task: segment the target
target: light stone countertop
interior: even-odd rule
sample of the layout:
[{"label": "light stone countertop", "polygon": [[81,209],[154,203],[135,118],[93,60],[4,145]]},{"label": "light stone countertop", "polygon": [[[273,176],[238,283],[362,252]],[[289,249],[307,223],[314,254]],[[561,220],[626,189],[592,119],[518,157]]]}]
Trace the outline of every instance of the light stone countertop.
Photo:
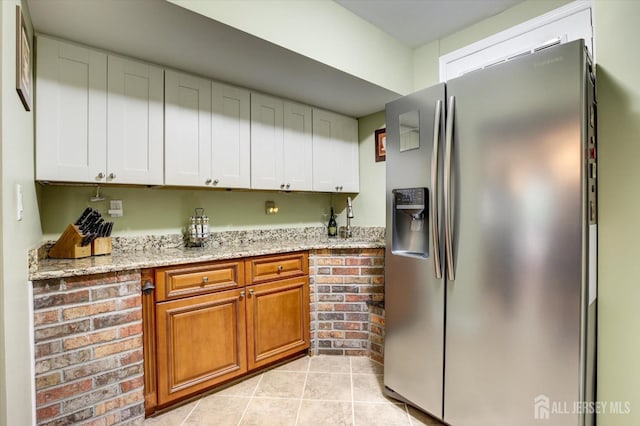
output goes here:
[{"label": "light stone countertop", "polygon": [[313,237],[308,239],[296,240],[284,240],[259,241],[242,244],[199,248],[172,247],[160,248],[151,248],[135,251],[115,251],[110,255],[96,256],[80,259],[55,259],[47,258],[38,260],[30,270],[29,280],[33,281],[121,271],[181,264],[203,262],[219,260],[316,249],[352,249],[385,248],[384,238],[353,238],[349,239],[335,238],[321,238]]}]

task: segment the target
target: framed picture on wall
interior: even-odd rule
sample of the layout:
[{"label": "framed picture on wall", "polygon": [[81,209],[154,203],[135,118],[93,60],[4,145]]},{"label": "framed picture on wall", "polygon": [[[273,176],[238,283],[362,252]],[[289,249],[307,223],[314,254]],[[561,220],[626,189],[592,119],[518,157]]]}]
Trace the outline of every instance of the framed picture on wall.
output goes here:
[{"label": "framed picture on wall", "polygon": [[32,69],[31,58],[31,42],[26,27],[20,6],[16,6],[16,89],[25,109],[30,112],[31,110],[32,77],[31,73]]},{"label": "framed picture on wall", "polygon": [[377,162],[386,161],[386,129],[380,129],[375,131],[375,161]]}]

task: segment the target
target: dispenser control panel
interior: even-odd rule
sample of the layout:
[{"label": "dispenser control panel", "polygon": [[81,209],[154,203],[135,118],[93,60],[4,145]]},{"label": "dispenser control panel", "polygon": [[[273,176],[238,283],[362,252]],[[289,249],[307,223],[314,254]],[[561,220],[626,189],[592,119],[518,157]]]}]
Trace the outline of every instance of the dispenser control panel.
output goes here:
[{"label": "dispenser control panel", "polygon": [[406,189],[397,189],[393,190],[394,195],[395,199],[395,205],[397,209],[424,209],[427,190],[426,188],[410,188]]}]

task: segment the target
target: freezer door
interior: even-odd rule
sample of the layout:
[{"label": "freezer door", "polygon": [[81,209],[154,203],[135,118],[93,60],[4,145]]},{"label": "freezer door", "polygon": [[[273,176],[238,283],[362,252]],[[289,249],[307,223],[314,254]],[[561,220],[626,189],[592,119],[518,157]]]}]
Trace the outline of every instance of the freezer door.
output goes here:
[{"label": "freezer door", "polygon": [[[552,48],[449,81],[446,94],[456,102],[448,117],[453,119],[451,183],[451,205],[454,280],[447,283],[444,420],[454,426],[537,425],[548,416],[549,424],[578,426],[581,422],[574,404],[580,401],[582,383],[581,314],[585,305],[585,209],[582,201],[585,194],[585,96],[585,57],[582,41]],[[567,413],[554,412],[554,407],[566,407]]]},{"label": "freezer door", "polygon": [[[388,394],[411,404],[438,417],[442,415],[443,352],[444,330],[444,284],[442,278],[436,278],[435,258],[442,254],[442,248],[438,244],[441,238],[441,228],[436,221],[440,209],[434,206],[431,198],[440,196],[439,179],[433,180],[432,169],[434,162],[437,167],[442,156],[434,156],[434,130],[438,131],[436,142],[442,147],[444,112],[444,85],[440,84],[387,104],[386,113],[386,154],[387,246],[385,260],[385,328],[384,383]],[[394,237],[399,239],[394,250],[393,216],[394,189],[426,188],[426,192],[421,190],[399,192],[395,194],[424,194],[412,201],[404,200],[406,204],[424,204],[425,208],[420,217],[410,217],[409,213],[416,214],[420,209],[397,208],[397,219],[404,222]],[[441,105],[440,116],[436,117],[438,101]]]}]

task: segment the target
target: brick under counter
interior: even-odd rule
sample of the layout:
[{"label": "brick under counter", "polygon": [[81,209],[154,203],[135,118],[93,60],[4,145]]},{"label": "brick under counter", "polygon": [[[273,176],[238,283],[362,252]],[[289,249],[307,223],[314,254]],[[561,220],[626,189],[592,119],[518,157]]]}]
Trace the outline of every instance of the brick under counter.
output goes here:
[{"label": "brick under counter", "polygon": [[311,250],[309,258],[310,265],[311,305],[311,353],[321,354],[367,356],[379,362],[383,361],[382,349],[384,330],[383,309],[372,310],[367,304],[373,302],[382,302],[384,298],[384,248],[354,248],[352,249],[325,249]]},{"label": "brick under counter", "polygon": [[[36,384],[36,408],[38,425],[79,424],[111,425],[116,424],[144,424],[143,324],[142,319],[141,274],[139,269],[33,281]],[[384,300],[384,248],[319,248],[309,250],[310,314],[310,354],[358,355],[367,356],[381,362],[384,330],[384,310],[372,310],[370,303]]]},{"label": "brick under counter", "polygon": [[142,320],[140,282],[141,277],[139,270],[37,281],[33,282],[35,357],[36,414],[38,425],[82,423],[91,425],[144,424]]}]

